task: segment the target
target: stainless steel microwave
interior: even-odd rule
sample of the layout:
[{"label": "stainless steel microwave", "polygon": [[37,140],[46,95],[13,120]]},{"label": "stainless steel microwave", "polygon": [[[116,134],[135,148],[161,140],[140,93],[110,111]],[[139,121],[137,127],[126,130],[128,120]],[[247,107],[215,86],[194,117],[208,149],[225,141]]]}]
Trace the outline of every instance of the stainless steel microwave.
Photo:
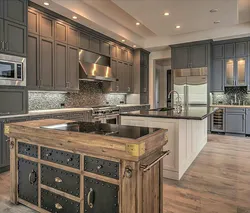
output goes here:
[{"label": "stainless steel microwave", "polygon": [[10,55],[0,54],[0,85],[9,86],[26,86],[26,58],[15,56]]}]

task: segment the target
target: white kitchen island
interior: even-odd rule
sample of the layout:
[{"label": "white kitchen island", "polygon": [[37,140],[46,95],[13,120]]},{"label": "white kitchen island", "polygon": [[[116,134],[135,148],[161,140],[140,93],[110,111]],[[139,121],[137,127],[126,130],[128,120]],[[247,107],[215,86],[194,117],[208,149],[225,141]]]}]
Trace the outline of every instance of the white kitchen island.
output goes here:
[{"label": "white kitchen island", "polygon": [[121,113],[121,125],[127,125],[148,127],[168,129],[168,144],[164,148],[164,150],[170,150],[171,154],[164,158],[163,169],[163,177],[176,180],[180,180],[183,175],[203,148],[207,142],[207,117],[213,113],[217,110],[217,108],[197,107],[189,107],[184,110],[180,113],[178,113],[174,110],[164,112],[160,111],[137,111],[126,113]]}]

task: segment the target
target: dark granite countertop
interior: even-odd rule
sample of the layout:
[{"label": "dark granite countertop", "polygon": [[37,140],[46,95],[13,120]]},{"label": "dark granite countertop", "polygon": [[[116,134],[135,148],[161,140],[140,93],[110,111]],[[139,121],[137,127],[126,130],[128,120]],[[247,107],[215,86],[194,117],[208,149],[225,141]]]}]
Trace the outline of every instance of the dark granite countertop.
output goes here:
[{"label": "dark granite countertop", "polygon": [[185,109],[183,109],[181,113],[176,113],[178,112],[174,110],[166,111],[139,111],[127,112],[121,113],[121,116],[132,116],[149,117],[164,118],[179,119],[198,120],[202,120],[204,119],[215,112],[218,108],[219,107],[189,107]]}]

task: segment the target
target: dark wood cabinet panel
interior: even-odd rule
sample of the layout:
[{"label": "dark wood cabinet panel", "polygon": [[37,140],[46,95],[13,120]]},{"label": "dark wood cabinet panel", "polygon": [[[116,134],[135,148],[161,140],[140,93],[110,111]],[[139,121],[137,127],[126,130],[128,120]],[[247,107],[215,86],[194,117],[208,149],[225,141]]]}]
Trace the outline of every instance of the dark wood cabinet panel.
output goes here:
[{"label": "dark wood cabinet panel", "polygon": [[90,40],[90,50],[98,53],[100,52],[100,40],[97,38],[91,37]]},{"label": "dark wood cabinet panel", "polygon": [[4,26],[5,48],[5,52],[15,55],[26,56],[27,40],[27,31],[26,27],[22,26],[12,22],[6,21],[4,21]]},{"label": "dark wood cabinet panel", "polygon": [[148,93],[148,67],[142,66],[142,64],[140,70],[141,68],[140,78],[141,76],[140,82],[141,90],[140,88],[141,93]]},{"label": "dark wood cabinet panel", "polygon": [[59,42],[66,43],[67,43],[67,25],[65,23],[58,21],[56,21],[55,24],[55,40]]},{"label": "dark wood cabinet panel", "polygon": [[27,62],[27,87],[30,89],[38,89],[39,87],[39,78],[40,80],[39,73],[39,36],[35,34],[29,34],[28,37],[28,51],[27,55],[29,60]]},{"label": "dark wood cabinet panel", "polygon": [[78,47],[79,46],[79,42],[80,32],[75,28],[71,26],[68,26],[68,34],[67,32],[68,36],[68,44],[72,46]]},{"label": "dark wood cabinet panel", "polygon": [[54,86],[56,90],[65,90],[66,86],[67,87],[66,83],[67,71],[67,45],[63,43],[55,42],[55,67],[54,82]]},{"label": "dark wood cabinet panel", "polygon": [[133,66],[132,64],[128,64],[128,68],[127,79],[127,93],[132,93],[133,91],[132,84],[132,80]]},{"label": "dark wood cabinet panel", "polygon": [[213,64],[211,72],[211,92],[220,92],[224,91],[224,69],[225,63],[224,59],[214,59],[213,62]]},{"label": "dark wood cabinet panel", "polygon": [[116,49],[117,53],[117,58],[120,60],[122,60],[122,51],[121,47],[117,46],[117,51]]},{"label": "dark wood cabinet panel", "polygon": [[[113,74],[113,77],[114,75],[117,80],[117,64],[118,62],[116,60],[112,59],[111,62],[111,70]],[[117,88],[117,82],[111,82],[110,92],[116,92]]]},{"label": "dark wood cabinet panel", "polygon": [[235,43],[227,43],[229,44],[225,44],[225,58],[234,58],[235,56]]},{"label": "dark wood cabinet panel", "polygon": [[30,33],[39,34],[39,13],[30,9],[28,11],[28,30]]},{"label": "dark wood cabinet panel", "polygon": [[54,38],[54,19],[52,17],[45,15],[41,14],[39,19],[40,23],[40,35],[44,37],[51,38],[51,39]]},{"label": "dark wood cabinet panel", "polygon": [[173,69],[183,69],[188,68],[190,67],[189,56],[189,47],[177,47],[179,48],[174,48],[172,53],[172,57]]},{"label": "dark wood cabinet panel", "polygon": [[110,44],[109,43],[105,41],[101,41],[101,53],[105,55],[110,56]]},{"label": "dark wood cabinet panel", "polygon": [[79,53],[78,48],[72,46],[68,46],[68,73],[67,75],[68,87],[66,87],[70,90],[79,90]]},{"label": "dark wood cabinet panel", "polygon": [[128,51],[124,48],[122,49],[121,50],[121,59],[124,61],[128,61]]},{"label": "dark wood cabinet panel", "polygon": [[9,21],[15,22],[15,23],[27,26],[27,12],[28,6],[27,8],[28,1],[26,0],[2,0],[0,1],[4,1],[4,19],[8,20]]},{"label": "dark wood cabinet panel", "polygon": [[129,49],[128,54],[128,61],[129,63],[133,63],[133,54]]},{"label": "dark wood cabinet panel", "polygon": [[1,0],[0,3],[0,18],[3,18],[4,16],[4,6],[3,2],[5,1]]},{"label": "dark wood cabinet panel", "polygon": [[80,32],[80,48],[88,50],[90,47],[90,36],[82,32]]},{"label": "dark wood cabinet panel", "polygon": [[236,57],[244,57],[248,55],[248,42],[237,42],[235,46],[236,50]]},{"label": "dark wood cabinet panel", "polygon": [[216,59],[223,59],[224,57],[224,45],[214,45],[213,48],[213,58]]},{"label": "dark wood cabinet panel", "polygon": [[111,47],[111,57],[113,58],[117,58],[117,49],[116,45],[112,44]]},{"label": "dark wood cabinet panel", "polygon": [[205,44],[203,45],[197,45],[191,46],[190,51],[190,57],[191,67],[193,68],[206,67],[207,65],[207,45]]},{"label": "dark wood cabinet panel", "polygon": [[117,80],[118,78],[117,85],[117,90],[115,91],[119,92],[122,92],[123,88],[123,79],[124,67],[122,62],[120,61],[118,61],[117,66]]},{"label": "dark wood cabinet panel", "polygon": [[53,80],[54,62],[54,42],[53,40],[48,38],[40,37],[40,82],[40,88],[44,89],[48,89],[52,90],[53,88]]}]

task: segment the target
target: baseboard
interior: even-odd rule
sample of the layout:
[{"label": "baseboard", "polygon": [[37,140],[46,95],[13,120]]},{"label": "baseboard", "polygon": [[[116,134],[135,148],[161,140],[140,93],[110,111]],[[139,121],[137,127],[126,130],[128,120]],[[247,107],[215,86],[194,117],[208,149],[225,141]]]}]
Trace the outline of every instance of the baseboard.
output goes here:
[{"label": "baseboard", "polygon": [[0,173],[3,173],[10,170],[10,166],[3,166],[5,167],[0,167]]},{"label": "baseboard", "polygon": [[163,177],[166,178],[174,180],[180,180],[179,177],[179,176],[178,172],[174,171],[164,170],[163,168]]}]

